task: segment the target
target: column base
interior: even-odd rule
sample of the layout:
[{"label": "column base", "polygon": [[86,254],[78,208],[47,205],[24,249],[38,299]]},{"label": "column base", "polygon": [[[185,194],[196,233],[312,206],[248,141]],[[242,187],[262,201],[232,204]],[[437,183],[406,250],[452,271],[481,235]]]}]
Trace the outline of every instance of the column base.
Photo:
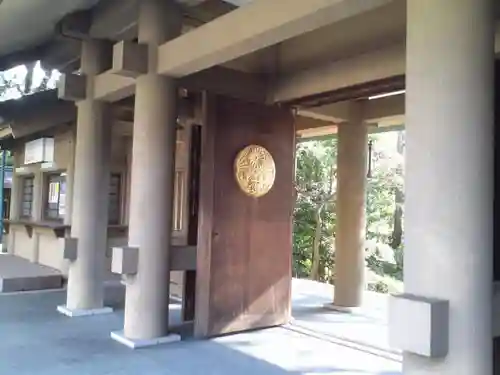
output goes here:
[{"label": "column base", "polygon": [[352,313],[360,313],[363,309],[360,307],[349,307],[336,305],[333,303],[328,303],[323,306],[326,309],[338,312],[347,313],[351,314]]},{"label": "column base", "polygon": [[110,307],[105,307],[93,309],[70,309],[65,305],[59,305],[61,306],[57,306],[57,311],[60,313],[69,317],[81,317],[86,316],[99,315],[108,314],[113,312],[113,309]]},{"label": "column base", "polygon": [[181,341],[181,336],[177,334],[170,334],[166,336],[157,338],[149,339],[132,339],[125,337],[124,332],[122,331],[118,331],[116,332],[111,332],[110,336],[114,340],[132,349],[135,349],[148,347],[178,342]]}]

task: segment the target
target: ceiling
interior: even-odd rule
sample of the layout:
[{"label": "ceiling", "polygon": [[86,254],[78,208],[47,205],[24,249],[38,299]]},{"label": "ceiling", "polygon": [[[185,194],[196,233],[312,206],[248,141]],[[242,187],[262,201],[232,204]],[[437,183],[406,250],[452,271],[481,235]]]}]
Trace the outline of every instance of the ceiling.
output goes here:
[{"label": "ceiling", "polygon": [[48,39],[53,34],[56,23],[63,17],[68,14],[78,10],[89,9],[101,0],[3,0],[0,4],[0,36],[0,55],[14,52],[18,50],[36,45]]},{"label": "ceiling", "polygon": [[[55,29],[56,25],[64,16],[80,10],[86,10],[95,6],[99,3],[106,5],[104,0],[0,0],[0,41],[0,56],[7,56],[25,50],[40,46],[52,40],[55,34]],[[236,6],[242,6],[247,4],[253,0],[175,0],[187,7],[198,6],[213,3],[219,3],[229,5],[231,10]]]},{"label": "ceiling", "polygon": [[309,68],[313,64],[317,64],[339,60],[350,57],[369,50],[374,50],[395,43],[404,43],[406,26],[406,1],[394,1],[386,5],[375,9],[301,35],[278,44],[239,58],[225,65],[248,72],[270,74],[277,72],[285,74]]}]

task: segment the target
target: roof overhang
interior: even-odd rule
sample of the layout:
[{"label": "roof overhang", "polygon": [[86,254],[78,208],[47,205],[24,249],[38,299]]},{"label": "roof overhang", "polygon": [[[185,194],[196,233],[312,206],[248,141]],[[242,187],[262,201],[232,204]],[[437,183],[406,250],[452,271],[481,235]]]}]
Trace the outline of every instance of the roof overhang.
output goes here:
[{"label": "roof overhang", "polygon": [[58,99],[56,90],[49,90],[25,96],[21,99],[16,99],[0,102],[0,147],[4,147],[8,148],[13,139],[17,139],[41,132],[53,127],[63,124],[73,122],[76,117],[76,109],[75,104]]},{"label": "roof overhang", "polygon": [[[0,0],[0,35],[15,36],[0,40],[0,70],[6,70],[14,66],[38,60],[43,60],[46,66],[63,70],[72,70],[76,65],[80,53],[78,39],[89,37],[116,41],[134,39],[137,33],[138,0],[38,0],[34,2],[30,0]],[[199,26],[253,0],[176,0],[185,8],[186,18],[186,23]]]},{"label": "roof overhang", "polygon": [[55,37],[55,26],[63,17],[71,13],[89,9],[96,5],[100,0],[38,0],[34,2],[30,0],[4,0],[0,2],[0,35],[8,35],[9,37],[0,39],[0,57],[6,57],[6,61],[1,64],[5,67],[10,67],[27,58],[30,58],[34,52],[41,52],[44,46]]}]

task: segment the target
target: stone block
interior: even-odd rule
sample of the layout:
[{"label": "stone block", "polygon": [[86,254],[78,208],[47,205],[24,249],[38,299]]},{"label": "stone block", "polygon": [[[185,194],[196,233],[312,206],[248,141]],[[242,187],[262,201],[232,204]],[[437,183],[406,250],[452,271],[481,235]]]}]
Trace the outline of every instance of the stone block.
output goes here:
[{"label": "stone block", "polygon": [[70,101],[78,101],[86,99],[86,89],[87,85],[86,76],[77,74],[62,74],[57,84],[58,96],[60,99]]},{"label": "stone block", "polygon": [[147,45],[138,44],[133,42],[122,41],[114,45],[113,50],[113,63],[111,73],[127,77],[136,77],[142,74],[146,74],[148,71],[148,52]]},{"label": "stone block", "polygon": [[63,251],[63,259],[65,259],[71,261],[75,261],[77,258],[77,251],[78,253],[77,246],[77,239],[75,238],[64,238]]},{"label": "stone block", "polygon": [[389,339],[390,345],[397,349],[419,355],[431,358],[441,358],[446,356],[448,352],[449,328],[449,301],[408,294],[392,295],[389,301]]},{"label": "stone block", "polygon": [[138,263],[138,248],[132,247],[113,247],[111,270],[113,273],[123,275],[132,275],[137,273]]}]

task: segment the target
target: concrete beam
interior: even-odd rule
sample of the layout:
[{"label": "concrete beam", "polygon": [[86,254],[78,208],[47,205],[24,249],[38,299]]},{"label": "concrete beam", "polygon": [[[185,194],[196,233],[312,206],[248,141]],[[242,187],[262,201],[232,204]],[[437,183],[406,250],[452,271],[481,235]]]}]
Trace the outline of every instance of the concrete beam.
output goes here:
[{"label": "concrete beam", "polygon": [[345,116],[341,117],[336,117],[339,115],[343,115],[343,112],[339,114],[336,110],[334,115],[329,112],[325,113],[320,111],[316,107],[310,110],[306,110],[298,109],[297,114],[301,117],[308,119],[315,120],[322,122],[337,124],[344,122],[346,120]]},{"label": "concrete beam", "polygon": [[76,120],[76,106],[72,103],[68,101],[60,101],[53,105],[49,105],[41,110],[32,111],[25,114],[26,115],[16,119],[10,123],[11,130],[13,138],[21,138],[36,133],[42,132],[57,125],[74,123]]},{"label": "concrete beam", "polygon": [[[406,74],[406,47],[402,42],[374,50],[349,58],[325,64],[314,66],[309,69],[285,75],[278,79],[273,86],[268,100],[272,103],[290,101],[300,98],[338,90],[365,83],[389,78]],[[495,54],[500,54],[500,22],[497,21],[495,35]]]},{"label": "concrete beam", "polygon": [[391,96],[383,98],[368,101],[367,111],[366,116],[369,122],[379,122],[385,119],[406,114],[405,113],[405,95],[401,94],[402,95]]},{"label": "concrete beam", "polygon": [[405,48],[404,44],[396,44],[385,48],[369,52],[350,58],[310,68],[310,69],[286,75],[280,78],[274,85],[270,94],[269,101],[273,103],[290,101],[299,98],[337,90],[365,83],[405,74],[406,63],[405,54]]},{"label": "concrete beam", "polygon": [[[257,102],[264,102],[266,98],[266,93],[268,88],[267,83],[263,77],[255,75],[221,67],[216,67],[185,77],[179,80],[179,86],[194,91],[208,90],[216,94]],[[114,102],[125,98],[134,94],[135,90],[135,79],[131,77],[116,75],[113,69],[97,76],[94,85],[94,98],[108,102]]]},{"label": "concrete beam", "polygon": [[[290,0],[282,1],[254,0],[253,2],[162,45],[159,50],[158,61],[158,73],[176,77],[182,77],[229,61],[305,33],[356,15],[386,4],[393,0]],[[258,20],[258,22],[249,22],[249,20]]]},{"label": "concrete beam", "polygon": [[[366,122],[373,123],[378,123],[394,117],[404,116],[405,110],[405,96],[403,95],[392,96],[366,101],[365,116]],[[311,116],[318,116],[331,119],[333,121],[340,122],[347,121],[348,116],[349,104],[348,102],[340,102],[311,109],[307,111],[301,111],[301,113],[308,114]]]},{"label": "concrete beam", "polygon": [[59,99],[70,101],[75,101],[84,100],[86,96],[87,81],[86,76],[69,73],[67,74],[62,74],[57,84],[58,96]]},{"label": "concrete beam", "polygon": [[300,115],[295,116],[295,127],[296,131],[304,131],[304,130],[320,128],[327,127],[332,128],[330,127],[337,125],[333,121],[323,120],[302,115],[298,114]]},{"label": "concrete beam", "polygon": [[315,137],[326,136],[337,133],[338,127],[337,123],[330,121],[326,116],[322,118],[320,117],[309,117],[309,115],[314,115],[314,113],[301,114],[300,112],[295,118],[295,127],[296,133],[298,138],[311,138]]},{"label": "concrete beam", "polygon": [[178,81],[180,86],[189,90],[196,91],[200,91],[207,90],[217,94],[250,101],[264,103],[267,97],[268,85],[264,77],[258,75],[221,67],[217,66],[182,78]]},{"label": "concrete beam", "polygon": [[304,140],[314,138],[318,138],[331,136],[338,133],[338,126],[336,125],[329,125],[331,126],[326,126],[306,129],[297,131],[297,138]]},{"label": "concrete beam", "polygon": [[142,74],[146,74],[148,70],[148,46],[143,44],[134,43],[134,42],[121,41],[113,46],[113,58],[112,69],[108,72],[127,77],[136,77]]},{"label": "concrete beam", "polygon": [[130,96],[134,94],[135,90],[135,79],[130,77],[126,77],[115,74],[111,71],[107,71],[96,76],[94,83],[94,99],[101,100],[107,102],[115,102]]}]

